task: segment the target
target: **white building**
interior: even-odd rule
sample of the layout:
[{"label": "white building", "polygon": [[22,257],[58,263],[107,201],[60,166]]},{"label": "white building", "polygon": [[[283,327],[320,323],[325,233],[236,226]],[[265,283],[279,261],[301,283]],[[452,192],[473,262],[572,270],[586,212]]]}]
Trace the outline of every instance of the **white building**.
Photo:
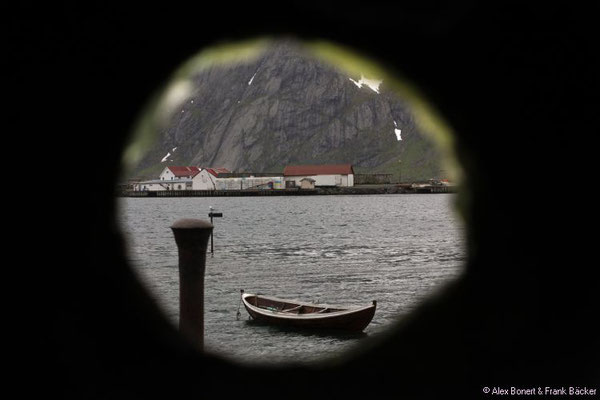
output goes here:
[{"label": "white building", "polygon": [[166,166],[158,177],[160,179],[137,182],[134,186],[134,190],[139,191],[153,191],[176,190],[192,190],[192,178],[200,172],[199,167],[179,166]]},{"label": "white building", "polygon": [[223,168],[202,168],[200,172],[193,177],[192,182],[192,190],[217,190],[217,179],[221,173],[230,173],[229,169]]},{"label": "white building", "polygon": [[176,190],[192,190],[192,179],[177,179],[165,180],[159,179],[157,180],[153,180],[137,182],[134,186],[134,191],[153,191]]},{"label": "white building", "polygon": [[344,187],[349,187],[354,186],[354,172],[351,164],[340,164],[336,165],[312,165],[286,166],[283,173],[286,187],[301,187],[301,181],[306,178],[313,179],[315,187],[333,186]]},{"label": "white building", "polygon": [[200,172],[200,168],[193,166],[166,166],[163,170],[159,176],[159,180],[164,180],[187,179],[191,179]]},{"label": "white building", "polygon": [[220,172],[224,169],[205,168],[193,178],[193,190],[234,190],[257,189],[284,189],[285,187],[283,176],[263,177],[256,177],[252,176],[246,177],[220,177],[222,173],[227,173],[230,171]]},{"label": "white building", "polygon": [[200,171],[197,175],[193,177],[192,182],[192,190],[216,190],[215,180],[217,179],[215,175],[212,174],[209,170],[205,168]]},{"label": "white building", "polygon": [[237,190],[256,189],[254,190],[273,189],[277,190],[285,188],[284,178],[281,176],[263,177],[259,177],[249,176],[251,177],[219,178],[216,179],[216,190]]}]

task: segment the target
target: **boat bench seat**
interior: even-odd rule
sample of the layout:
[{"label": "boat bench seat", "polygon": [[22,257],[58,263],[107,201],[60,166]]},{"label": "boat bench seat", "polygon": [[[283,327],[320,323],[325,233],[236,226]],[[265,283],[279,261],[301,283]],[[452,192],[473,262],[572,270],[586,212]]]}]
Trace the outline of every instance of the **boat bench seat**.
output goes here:
[{"label": "boat bench seat", "polygon": [[283,312],[290,312],[297,311],[303,306],[301,305],[299,306],[297,306],[290,309],[282,310],[280,311]]}]

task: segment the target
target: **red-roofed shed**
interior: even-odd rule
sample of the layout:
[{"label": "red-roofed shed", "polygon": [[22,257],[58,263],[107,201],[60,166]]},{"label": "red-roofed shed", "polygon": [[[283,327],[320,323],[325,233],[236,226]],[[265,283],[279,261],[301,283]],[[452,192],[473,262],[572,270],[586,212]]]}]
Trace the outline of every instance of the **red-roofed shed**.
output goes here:
[{"label": "red-roofed shed", "polygon": [[353,168],[351,164],[337,164],[335,165],[308,165],[286,166],[284,169],[284,176],[298,176],[321,175],[333,175],[337,174],[344,175],[354,174]]},{"label": "red-roofed shed", "polygon": [[354,186],[354,172],[351,164],[336,164],[332,165],[304,165],[286,166],[283,172],[287,187],[300,186],[300,181],[304,178],[310,178],[315,180],[315,186]]}]

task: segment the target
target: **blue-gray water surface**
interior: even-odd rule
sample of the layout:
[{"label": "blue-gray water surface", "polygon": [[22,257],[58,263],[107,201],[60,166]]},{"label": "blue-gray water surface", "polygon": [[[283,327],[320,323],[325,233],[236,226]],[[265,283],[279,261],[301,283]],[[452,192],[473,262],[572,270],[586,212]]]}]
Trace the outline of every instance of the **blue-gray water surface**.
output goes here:
[{"label": "blue-gray water surface", "polygon": [[[224,217],[214,220],[214,257],[207,256],[205,288],[205,342],[206,350],[240,362],[312,362],[358,346],[369,337],[375,337],[416,306],[420,300],[457,276],[461,271],[465,256],[463,224],[453,210],[454,194],[406,194],[408,195],[184,198],[122,198],[118,202],[120,223],[129,246],[129,258],[133,267],[173,324],[178,325],[178,288],[177,249],[170,226],[180,218],[206,218],[211,205]],[[377,299],[378,305],[374,318],[361,337],[331,336],[284,331],[251,323],[245,310],[241,307],[242,318],[236,319],[240,298],[240,288],[248,292],[329,304],[366,305]]]}]

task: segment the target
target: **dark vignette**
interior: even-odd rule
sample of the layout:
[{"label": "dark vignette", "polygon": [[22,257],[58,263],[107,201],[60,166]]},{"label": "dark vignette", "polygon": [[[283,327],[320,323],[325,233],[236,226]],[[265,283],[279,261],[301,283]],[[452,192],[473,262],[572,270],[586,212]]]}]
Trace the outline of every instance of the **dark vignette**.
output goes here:
[{"label": "dark vignette", "polygon": [[[379,2],[328,4],[323,2],[183,4],[170,2],[161,5],[143,4],[22,6],[3,10],[9,21],[2,29],[8,44],[3,66],[15,67],[8,78],[12,102],[8,114],[13,141],[35,142],[18,163],[36,165],[25,169],[30,177],[48,176],[27,197],[26,215],[35,217],[31,223],[22,223],[27,258],[25,283],[42,284],[25,316],[35,337],[22,346],[34,353],[22,371],[31,384],[21,387],[24,393],[38,389],[66,398],[204,398],[232,396],[346,398],[358,397],[439,398],[457,394],[462,398],[485,398],[483,387],[599,386],[598,281],[594,279],[595,243],[593,232],[596,215],[593,198],[595,149],[592,141],[598,127],[596,92],[598,61],[593,10],[544,6],[495,7],[482,9],[468,3],[440,7]],[[423,304],[390,336],[346,363],[315,370],[304,368],[243,368],[194,352],[162,317],[125,262],[123,243],[114,218],[114,190],[122,147],[141,108],[174,69],[198,49],[224,39],[240,39],[265,34],[290,34],[305,38],[322,38],[350,46],[415,80],[457,132],[457,152],[467,174],[459,208],[468,222],[469,257],[465,276]]]}]

